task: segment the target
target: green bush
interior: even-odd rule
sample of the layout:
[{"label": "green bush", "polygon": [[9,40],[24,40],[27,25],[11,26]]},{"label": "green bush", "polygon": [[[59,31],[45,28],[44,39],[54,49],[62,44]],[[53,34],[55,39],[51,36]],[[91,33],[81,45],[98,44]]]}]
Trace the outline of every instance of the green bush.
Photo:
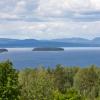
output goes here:
[{"label": "green bush", "polygon": [[18,77],[18,72],[12,67],[12,63],[9,61],[4,62],[0,63],[0,100],[19,100],[19,96],[20,92],[19,89],[20,91],[18,84],[19,86]]}]

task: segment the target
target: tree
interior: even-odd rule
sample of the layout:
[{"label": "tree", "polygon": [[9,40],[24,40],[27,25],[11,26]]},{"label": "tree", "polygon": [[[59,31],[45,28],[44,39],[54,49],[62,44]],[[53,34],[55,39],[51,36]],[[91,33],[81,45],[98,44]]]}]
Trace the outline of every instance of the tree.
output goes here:
[{"label": "tree", "polygon": [[93,64],[90,68],[86,68],[82,69],[79,70],[75,77],[74,84],[75,87],[78,91],[79,89],[80,94],[87,98],[91,99],[89,100],[94,100],[94,98],[96,98],[98,94],[98,75],[96,71],[96,68]]},{"label": "tree", "polygon": [[55,85],[58,89],[58,90],[62,92],[62,93],[68,91],[66,90],[70,88],[73,87],[74,77],[77,72],[79,68],[75,67],[77,68],[69,67],[64,67],[61,65],[57,65],[55,70],[54,71]]},{"label": "tree", "polygon": [[12,67],[12,63],[8,60],[8,61],[0,63],[0,100],[19,100],[20,92],[19,86],[18,83],[18,71],[17,71]]},{"label": "tree", "polygon": [[71,88],[69,90],[68,88],[68,92],[67,90],[64,94],[59,91],[58,90],[54,91],[54,100],[85,100],[82,96],[81,98],[81,94],[80,96],[77,91],[75,89]]},{"label": "tree", "polygon": [[21,95],[22,93],[21,100],[53,100],[53,96],[52,93],[53,93],[52,91],[54,90],[53,79],[52,75],[50,75],[46,72],[48,71],[43,68],[39,68],[35,69],[27,69],[20,72],[19,76],[19,80],[21,87],[22,85]]}]

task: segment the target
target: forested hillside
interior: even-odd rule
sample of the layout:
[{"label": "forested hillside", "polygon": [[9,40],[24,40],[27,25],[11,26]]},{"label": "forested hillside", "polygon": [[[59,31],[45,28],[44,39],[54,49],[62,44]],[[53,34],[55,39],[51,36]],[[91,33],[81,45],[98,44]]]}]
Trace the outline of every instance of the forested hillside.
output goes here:
[{"label": "forested hillside", "polygon": [[41,67],[33,68],[26,68],[22,70],[17,71],[19,70],[14,69],[13,64],[9,61],[4,62],[0,63],[0,100],[100,100],[100,68],[93,65],[86,67],[82,68],[82,67],[75,66],[77,67],[70,67],[59,65],[58,65],[54,68],[46,68],[42,66]]}]

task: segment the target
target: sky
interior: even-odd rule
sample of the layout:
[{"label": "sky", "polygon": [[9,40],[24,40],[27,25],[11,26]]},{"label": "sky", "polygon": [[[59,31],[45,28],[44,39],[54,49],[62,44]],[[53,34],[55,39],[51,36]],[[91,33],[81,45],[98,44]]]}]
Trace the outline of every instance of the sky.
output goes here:
[{"label": "sky", "polygon": [[79,37],[84,38],[91,39],[95,37],[100,37],[100,0],[0,0],[0,38],[5,38],[24,39],[47,39],[64,38]]}]

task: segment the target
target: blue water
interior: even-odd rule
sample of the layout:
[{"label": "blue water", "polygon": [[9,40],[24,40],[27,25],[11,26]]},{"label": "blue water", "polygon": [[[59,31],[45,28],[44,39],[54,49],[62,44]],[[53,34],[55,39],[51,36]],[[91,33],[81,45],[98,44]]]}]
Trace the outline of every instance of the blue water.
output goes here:
[{"label": "blue water", "polygon": [[93,64],[97,64],[95,65],[100,66],[100,48],[65,48],[65,51],[50,51],[52,52],[48,51],[47,52],[45,51],[32,51],[32,48],[8,48],[9,52],[1,53],[0,54],[0,61],[3,61],[9,59],[12,61],[15,67],[15,68],[20,69],[27,67],[34,67],[43,65],[47,67],[53,67],[58,64],[62,64],[68,66],[87,66]]}]

